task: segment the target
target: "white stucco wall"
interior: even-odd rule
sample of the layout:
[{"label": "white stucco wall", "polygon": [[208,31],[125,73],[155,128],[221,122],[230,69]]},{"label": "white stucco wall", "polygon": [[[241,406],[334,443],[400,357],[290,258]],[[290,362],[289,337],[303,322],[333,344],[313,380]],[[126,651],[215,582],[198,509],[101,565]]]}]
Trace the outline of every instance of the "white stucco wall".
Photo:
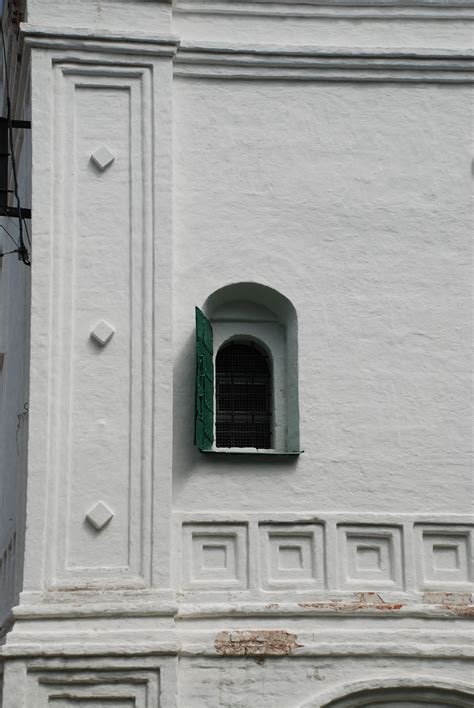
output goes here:
[{"label": "white stucco wall", "polygon": [[[319,84],[248,81],[197,81],[180,79],[175,84],[175,304],[176,322],[175,489],[179,509],[260,508],[262,497],[273,510],[300,509],[308,499],[318,499],[318,509],[356,511],[419,511],[421,493],[425,509],[469,513],[471,500],[465,493],[470,478],[469,451],[470,430],[469,401],[471,191],[469,131],[472,93],[469,87]],[[188,444],[193,417],[189,405],[193,383],[192,348],[193,304],[201,305],[212,291],[237,279],[261,282],[281,291],[294,305],[298,313],[301,441],[306,453],[293,465],[275,471],[273,462],[260,464],[250,489],[242,484],[241,468],[221,460],[213,467]]]},{"label": "white stucco wall", "polygon": [[[12,509],[22,539],[26,425],[17,437],[18,414],[29,401],[26,536],[21,596],[5,595],[8,614],[0,656],[4,668],[2,708],[38,708],[58,703],[176,708],[279,708],[336,706],[354,692],[386,691],[387,701],[439,700],[440,706],[471,704],[469,619],[472,615],[472,484],[470,475],[472,159],[469,133],[472,116],[472,2],[322,2],[294,3],[120,0],[28,0],[21,30],[21,77],[31,72],[33,252],[32,256],[30,385],[27,374],[29,273],[15,261],[2,262],[2,298],[8,293],[5,364],[0,375],[4,448],[0,529],[5,527],[5,511]],[[299,401],[300,456],[203,454],[194,447],[195,305],[212,315],[209,297],[218,290],[243,281],[277,289],[295,308],[284,358],[295,370],[285,395]],[[27,92],[15,87],[16,104],[29,111]],[[227,337],[223,323],[216,324],[215,347]],[[31,156],[26,145],[21,153],[23,175]],[[258,340],[258,317],[246,329]],[[10,2],[3,23],[14,29]]]}]

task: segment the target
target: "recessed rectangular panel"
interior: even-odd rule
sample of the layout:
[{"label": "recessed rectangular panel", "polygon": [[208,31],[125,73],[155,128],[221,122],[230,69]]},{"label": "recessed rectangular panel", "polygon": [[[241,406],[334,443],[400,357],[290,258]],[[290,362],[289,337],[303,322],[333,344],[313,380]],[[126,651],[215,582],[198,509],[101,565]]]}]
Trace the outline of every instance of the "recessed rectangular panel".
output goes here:
[{"label": "recessed rectangular panel", "polygon": [[[131,227],[130,212],[130,89],[121,87],[76,87],[75,91],[75,171],[76,207],[81,213],[76,223],[74,250],[74,271],[78,274],[73,283],[73,317],[74,321],[71,393],[72,400],[71,431],[71,466],[67,563],[69,567],[129,566],[128,541],[131,442],[130,438],[131,388],[131,296],[132,280],[130,270]],[[103,500],[115,512],[111,523],[99,533],[83,523],[84,513],[97,500]],[[106,144],[117,157],[106,173],[101,171],[91,162],[90,155],[97,145]],[[93,327],[101,318],[106,318],[114,327],[115,335],[106,346],[100,347],[90,335]]]},{"label": "recessed rectangular panel", "polygon": [[104,670],[95,667],[79,670],[71,669],[46,671],[38,676],[35,671],[29,674],[29,682],[28,707],[41,708],[159,708],[161,704],[160,677],[160,669],[126,668],[122,662],[117,667]]},{"label": "recessed rectangular panel", "polygon": [[324,528],[322,524],[301,524],[265,523],[259,525],[260,551],[261,585],[264,590],[277,590],[318,589],[323,588],[325,583],[324,544]]},{"label": "recessed rectangular panel", "polygon": [[248,530],[246,524],[196,524],[183,524],[183,554],[182,587],[186,590],[220,591],[227,590],[245,590],[248,586]]},{"label": "recessed rectangular panel", "polygon": [[395,526],[351,524],[351,525],[341,524],[338,527],[338,562],[339,588],[347,590],[363,590],[374,591],[388,589],[404,589],[404,574],[403,569],[404,559],[401,527]]},{"label": "recessed rectangular panel", "polygon": [[144,519],[151,517],[142,509],[151,499],[142,493],[144,480],[151,475],[151,439],[143,434],[149,423],[150,411],[145,412],[144,375],[151,370],[151,330],[149,319],[153,294],[149,254],[153,248],[148,211],[152,186],[148,140],[151,133],[150,71],[142,68],[80,67],[66,65],[55,68],[58,87],[56,137],[58,144],[56,171],[57,202],[63,205],[56,222],[56,249],[53,287],[55,308],[56,365],[57,429],[53,434],[57,449],[56,466],[59,480],[56,584],[67,585],[67,578],[90,580],[107,579],[115,583],[118,577],[140,583],[147,567],[142,554]]},{"label": "recessed rectangular panel", "polygon": [[417,575],[419,588],[429,590],[450,590],[459,589],[474,590],[473,578],[472,527],[457,525],[416,524],[415,529],[415,547],[417,558]]}]

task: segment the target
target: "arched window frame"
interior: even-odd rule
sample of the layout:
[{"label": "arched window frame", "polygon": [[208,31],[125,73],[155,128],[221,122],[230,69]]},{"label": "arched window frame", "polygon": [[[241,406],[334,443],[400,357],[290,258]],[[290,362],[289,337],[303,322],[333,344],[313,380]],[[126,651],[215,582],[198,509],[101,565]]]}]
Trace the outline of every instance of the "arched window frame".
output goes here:
[{"label": "arched window frame", "polygon": [[[297,321],[295,309],[286,298],[271,288],[254,283],[237,283],[218,290],[209,297],[205,305],[205,313],[196,307],[196,385],[195,444],[202,452],[291,455],[301,454],[299,442],[298,391]],[[215,355],[223,345],[232,339],[254,341],[267,352],[272,363],[273,385],[273,447],[269,449],[245,448],[217,448],[215,441]],[[213,393],[212,397],[206,394],[209,390]]]}]

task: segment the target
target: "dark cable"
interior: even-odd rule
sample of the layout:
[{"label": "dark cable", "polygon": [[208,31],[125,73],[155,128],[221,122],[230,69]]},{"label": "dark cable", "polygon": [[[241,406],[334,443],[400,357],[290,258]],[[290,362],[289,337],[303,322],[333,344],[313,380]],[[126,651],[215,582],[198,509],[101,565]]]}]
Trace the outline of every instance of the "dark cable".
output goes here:
[{"label": "dark cable", "polygon": [[25,245],[23,237],[23,218],[21,215],[21,204],[19,194],[16,164],[14,152],[13,133],[11,114],[11,104],[9,86],[8,67],[4,33],[2,24],[0,27],[2,38],[3,54],[5,70],[5,80],[7,100],[7,122],[9,134],[9,139],[11,151],[11,160],[14,185],[14,194],[17,205],[18,214],[19,238],[18,257],[25,265],[30,266],[31,264],[29,257],[28,251]]},{"label": "dark cable", "polygon": [[20,249],[18,248],[16,249],[8,252],[2,253],[0,253],[0,258],[2,258],[7,255],[15,253],[20,253]]},{"label": "dark cable", "polygon": [[29,231],[25,217],[22,216],[21,218],[23,221],[28,242],[28,243],[31,249],[31,241],[29,233]]},{"label": "dark cable", "polygon": [[2,228],[9,237],[17,249],[19,249],[19,246],[11,235],[8,231],[4,226],[0,224],[0,228]]}]

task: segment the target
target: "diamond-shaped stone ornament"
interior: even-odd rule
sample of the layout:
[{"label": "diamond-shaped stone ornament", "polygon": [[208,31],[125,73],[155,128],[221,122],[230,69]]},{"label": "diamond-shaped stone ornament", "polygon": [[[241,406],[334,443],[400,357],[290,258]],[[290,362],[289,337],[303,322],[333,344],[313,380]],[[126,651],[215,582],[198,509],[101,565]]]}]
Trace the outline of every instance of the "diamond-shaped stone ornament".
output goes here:
[{"label": "diamond-shaped stone ornament", "polygon": [[98,530],[100,530],[112,519],[114,515],[112,511],[101,501],[100,501],[87,513],[85,518]]},{"label": "diamond-shaped stone ornament", "polygon": [[111,165],[115,159],[115,157],[111,151],[105,146],[101,146],[91,155],[91,159],[96,166],[102,171]]},{"label": "diamond-shaped stone ornament", "polygon": [[105,346],[110,340],[114,334],[115,330],[110,324],[103,320],[100,320],[95,326],[91,332],[91,337],[101,346]]}]

